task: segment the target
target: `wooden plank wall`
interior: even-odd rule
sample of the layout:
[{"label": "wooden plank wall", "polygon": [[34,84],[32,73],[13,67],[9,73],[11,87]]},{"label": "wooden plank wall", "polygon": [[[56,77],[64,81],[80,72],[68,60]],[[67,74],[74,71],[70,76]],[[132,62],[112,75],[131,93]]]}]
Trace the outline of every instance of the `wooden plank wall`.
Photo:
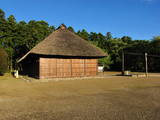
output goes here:
[{"label": "wooden plank wall", "polygon": [[56,59],[57,63],[57,76],[55,77],[70,77],[71,75],[71,63],[70,59]]},{"label": "wooden plank wall", "polygon": [[88,76],[96,75],[97,73],[97,68],[98,70],[97,65],[97,59],[86,59],[85,62],[85,75]]},{"label": "wooden plank wall", "polygon": [[85,60],[83,59],[71,59],[72,65],[71,63],[72,67],[72,75],[73,77],[80,76],[85,76]]},{"label": "wooden plank wall", "polygon": [[74,77],[91,76],[95,76],[97,73],[97,59],[67,59],[51,58],[40,58],[40,78],[47,78],[64,77]]},{"label": "wooden plank wall", "polygon": [[40,68],[39,66],[40,70],[39,69],[40,72],[39,77],[42,78],[50,78],[55,77],[58,75],[56,74],[57,72],[56,59],[52,59],[40,58]]}]

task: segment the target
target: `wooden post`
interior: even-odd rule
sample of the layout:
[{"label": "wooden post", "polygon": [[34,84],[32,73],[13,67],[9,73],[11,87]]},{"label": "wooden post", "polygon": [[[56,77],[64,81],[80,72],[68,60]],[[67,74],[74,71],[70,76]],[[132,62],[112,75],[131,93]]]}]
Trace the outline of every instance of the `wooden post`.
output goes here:
[{"label": "wooden post", "polygon": [[58,67],[57,66],[57,58],[55,59],[56,65],[56,77],[58,77],[57,72]]},{"label": "wooden post", "polygon": [[86,76],[86,59],[84,59],[84,76]]},{"label": "wooden post", "polygon": [[145,67],[146,77],[148,77],[148,64],[147,55],[149,54],[145,53]]},{"label": "wooden post", "polygon": [[124,51],[122,49],[122,75],[124,75],[124,69],[125,71],[124,64]]},{"label": "wooden post", "polygon": [[71,64],[70,62],[71,65],[70,68],[71,76],[72,78],[72,59],[70,59]]}]

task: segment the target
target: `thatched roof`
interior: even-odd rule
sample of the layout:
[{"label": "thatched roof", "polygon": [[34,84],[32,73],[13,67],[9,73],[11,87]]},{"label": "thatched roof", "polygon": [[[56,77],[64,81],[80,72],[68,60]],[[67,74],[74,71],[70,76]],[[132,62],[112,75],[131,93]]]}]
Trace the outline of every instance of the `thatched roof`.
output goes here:
[{"label": "thatched roof", "polygon": [[52,33],[46,38],[29,51],[29,52],[18,61],[19,62],[24,59],[28,55],[32,53],[32,54],[47,55],[52,55],[69,56],[74,56],[91,57],[102,57],[107,56],[107,54],[103,52],[100,48],[98,48],[95,46],[91,44],[74,33],[68,30],[65,25],[61,25],[57,30]]}]

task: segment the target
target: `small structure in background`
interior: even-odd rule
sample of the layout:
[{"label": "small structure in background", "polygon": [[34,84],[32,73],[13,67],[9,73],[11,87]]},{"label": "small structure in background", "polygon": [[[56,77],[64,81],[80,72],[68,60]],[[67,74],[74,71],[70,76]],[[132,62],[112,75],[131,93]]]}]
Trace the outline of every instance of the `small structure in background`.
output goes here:
[{"label": "small structure in background", "polygon": [[59,28],[38,44],[25,55],[18,61],[21,65],[21,72],[26,75],[32,76],[38,78],[47,78],[68,77],[78,77],[89,76],[93,76],[97,75],[98,69],[98,59],[107,56],[107,54],[105,53],[99,48],[91,44],[74,33],[68,30],[65,25],[62,24]]},{"label": "small structure in background", "polygon": [[123,75],[126,76],[131,76],[131,71],[127,70],[125,70]]},{"label": "small structure in background", "polygon": [[98,68],[98,72],[104,72],[104,66],[102,65],[100,66],[99,64]]},{"label": "small structure in background", "polygon": [[[142,75],[140,74],[141,75],[135,74],[130,74],[132,73],[128,70],[125,70],[125,61],[126,63],[125,59],[125,55],[130,54],[128,55],[140,56],[144,56],[145,64],[145,68],[144,66],[145,70],[145,75],[147,78],[148,76],[148,53],[144,52],[146,53],[138,53],[128,52],[124,52],[124,50],[122,50],[122,75],[127,76],[138,76],[136,77],[140,76],[144,76],[142,73]],[[154,55],[149,55],[149,56],[160,57],[160,56]]]},{"label": "small structure in background", "polygon": [[15,78],[19,78],[19,74],[18,70],[14,70],[14,76]]}]

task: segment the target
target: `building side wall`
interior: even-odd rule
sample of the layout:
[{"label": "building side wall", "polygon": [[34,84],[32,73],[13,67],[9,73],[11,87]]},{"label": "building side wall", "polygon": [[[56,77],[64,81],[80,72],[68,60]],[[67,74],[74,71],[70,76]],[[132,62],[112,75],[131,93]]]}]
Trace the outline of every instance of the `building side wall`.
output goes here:
[{"label": "building side wall", "polygon": [[39,77],[42,78],[48,78],[65,77],[76,77],[89,76],[93,76],[97,75],[97,59],[70,59],[54,58],[40,58],[40,70]]}]

